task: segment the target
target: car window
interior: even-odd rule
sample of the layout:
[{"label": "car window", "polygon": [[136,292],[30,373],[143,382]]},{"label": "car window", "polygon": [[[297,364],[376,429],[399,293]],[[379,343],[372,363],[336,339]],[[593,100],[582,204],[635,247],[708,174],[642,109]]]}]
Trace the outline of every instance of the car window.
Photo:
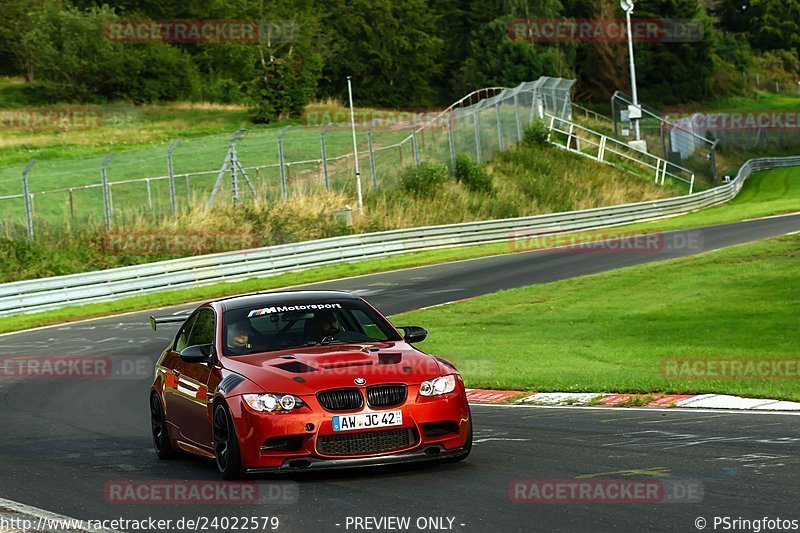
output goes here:
[{"label": "car window", "polygon": [[388,340],[388,337],[384,331],[360,309],[356,309],[352,311],[352,316],[358,324],[359,329],[372,340],[379,341],[383,341]]},{"label": "car window", "polygon": [[190,334],[188,342],[188,346],[209,344],[213,344],[214,340],[214,333],[215,319],[214,311],[210,309],[203,309],[198,314]]},{"label": "car window", "polygon": [[239,355],[322,344],[358,342],[378,342],[400,339],[388,322],[365,303],[357,300],[327,300],[316,302],[297,302],[286,305],[278,304],[229,310],[223,314],[225,355]]},{"label": "car window", "polygon": [[174,351],[180,352],[188,346],[189,335],[196,319],[198,315],[193,315],[185,322],[179,331],[174,346]]}]

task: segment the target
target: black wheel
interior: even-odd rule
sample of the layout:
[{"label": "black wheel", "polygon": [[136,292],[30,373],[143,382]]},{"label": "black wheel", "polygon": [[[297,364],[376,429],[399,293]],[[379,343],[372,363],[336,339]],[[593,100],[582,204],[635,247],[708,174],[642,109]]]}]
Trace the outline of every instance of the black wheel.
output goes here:
[{"label": "black wheel", "polygon": [[160,398],[157,394],[152,394],[150,399],[151,419],[151,428],[155,452],[160,459],[168,459],[174,457],[175,452],[171,445],[169,437],[165,415]]},{"label": "black wheel", "polygon": [[214,448],[217,466],[224,479],[230,480],[240,478],[244,471],[241,459],[240,451],[234,425],[232,421],[231,417],[225,404],[221,403],[214,408],[213,427],[213,434]]},{"label": "black wheel", "polygon": [[448,458],[443,461],[446,463],[454,463],[462,461],[468,457],[471,451],[473,442],[473,421],[471,413],[471,410],[469,410],[469,423],[467,439],[462,454],[452,457]]}]

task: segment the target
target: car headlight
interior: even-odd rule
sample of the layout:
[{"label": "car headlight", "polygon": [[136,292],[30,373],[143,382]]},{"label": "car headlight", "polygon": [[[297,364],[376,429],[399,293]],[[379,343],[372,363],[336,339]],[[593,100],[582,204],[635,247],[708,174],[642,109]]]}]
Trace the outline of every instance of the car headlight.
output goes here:
[{"label": "car headlight", "polygon": [[451,374],[439,377],[423,382],[420,386],[419,393],[423,396],[433,396],[446,394],[454,391],[456,386],[456,376]]},{"label": "car headlight", "polygon": [[286,412],[291,411],[304,405],[303,401],[298,397],[291,395],[268,394],[245,394],[243,397],[248,406],[257,411],[266,412]]}]

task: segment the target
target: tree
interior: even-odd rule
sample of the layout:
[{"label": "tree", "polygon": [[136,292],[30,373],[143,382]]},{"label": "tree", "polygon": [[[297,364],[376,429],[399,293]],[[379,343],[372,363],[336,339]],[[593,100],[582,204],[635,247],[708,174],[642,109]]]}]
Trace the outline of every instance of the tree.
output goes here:
[{"label": "tree", "polygon": [[428,106],[436,103],[437,90],[434,85],[441,70],[441,55],[443,40],[435,34],[441,19],[428,5],[427,0],[408,0],[401,2],[390,0],[330,0],[321,4],[323,32],[318,46],[324,53],[325,65],[319,91],[320,96],[339,97],[346,95],[346,76],[352,76],[356,85],[359,104],[393,107],[413,107]]}]

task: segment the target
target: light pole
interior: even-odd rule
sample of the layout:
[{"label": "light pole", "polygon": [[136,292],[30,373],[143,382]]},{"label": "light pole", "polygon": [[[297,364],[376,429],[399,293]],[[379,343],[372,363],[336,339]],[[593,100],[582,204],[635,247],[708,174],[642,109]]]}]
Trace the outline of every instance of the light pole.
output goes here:
[{"label": "light pole", "polygon": [[358,205],[359,213],[363,213],[363,205],[361,181],[359,166],[355,123],[352,90],[351,77],[347,76],[349,99],[353,143],[355,167]]},{"label": "light pole", "polygon": [[631,15],[634,8],[634,4],[633,0],[620,0],[620,5],[626,14],[627,34],[629,56],[630,72],[632,91],[633,109],[629,109],[630,117],[634,121],[636,141],[641,141],[640,133],[639,118],[641,118],[641,112],[638,101],[633,45]]}]

